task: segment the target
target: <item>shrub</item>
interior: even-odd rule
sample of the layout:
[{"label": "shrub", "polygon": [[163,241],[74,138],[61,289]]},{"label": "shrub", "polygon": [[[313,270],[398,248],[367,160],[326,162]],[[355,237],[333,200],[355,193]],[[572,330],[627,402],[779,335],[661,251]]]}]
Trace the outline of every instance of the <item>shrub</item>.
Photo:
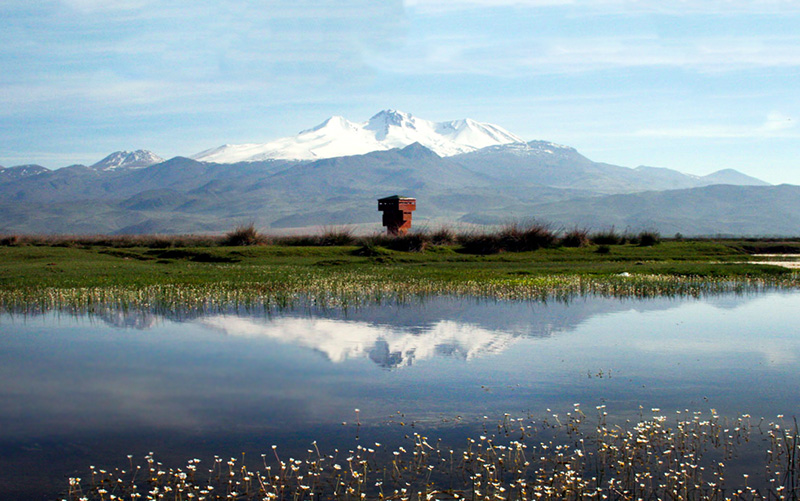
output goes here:
[{"label": "shrub", "polygon": [[410,252],[421,252],[425,250],[430,243],[430,236],[423,232],[415,232],[404,235],[390,235],[383,233],[376,234],[363,239],[364,245],[371,245],[378,246],[397,251]]},{"label": "shrub", "polygon": [[251,224],[237,226],[235,229],[225,234],[221,244],[227,246],[242,246],[257,245],[266,243],[267,239],[256,230],[254,224],[250,223]]},{"label": "shrub", "polygon": [[638,245],[643,247],[656,245],[661,242],[661,237],[659,233],[655,231],[641,231],[637,237],[638,241]]},{"label": "shrub", "polygon": [[398,251],[411,252],[422,252],[427,248],[429,241],[429,237],[423,233],[411,233],[409,234],[396,236],[388,240],[386,246],[390,249]]},{"label": "shrub", "polygon": [[320,236],[310,235],[294,235],[290,236],[282,236],[275,239],[274,243],[278,245],[291,246],[315,246],[320,245]]},{"label": "shrub", "polygon": [[514,252],[532,251],[540,248],[552,246],[557,239],[556,235],[551,229],[550,225],[542,223],[531,222],[525,225],[520,225],[516,223],[506,224],[499,233],[500,245],[503,250]]},{"label": "shrub", "polygon": [[550,225],[541,223],[532,222],[525,225],[514,223],[507,224],[496,233],[477,232],[460,236],[458,239],[465,252],[479,255],[496,253],[504,251],[513,252],[531,251],[554,245],[557,240],[556,234],[551,230]]},{"label": "shrub", "polygon": [[453,230],[448,227],[443,226],[429,235],[430,243],[434,245],[451,245],[457,242],[457,236]]},{"label": "shrub", "polygon": [[578,228],[576,227],[563,235],[560,240],[560,244],[565,247],[586,247],[590,242],[588,235],[588,230],[583,228]]},{"label": "shrub", "polygon": [[319,239],[318,245],[327,246],[337,246],[352,245],[356,243],[356,239],[353,235],[352,229],[348,227],[335,227],[331,228],[325,228]]},{"label": "shrub", "polygon": [[599,245],[595,252],[599,254],[608,254],[610,251],[610,247],[606,245]]},{"label": "shrub", "polygon": [[124,234],[120,235],[13,235],[6,237],[0,237],[0,242],[6,241],[1,245],[21,245],[71,247],[92,247],[96,246],[103,247],[119,248],[142,247],[158,249],[177,247],[208,247],[220,245],[224,238],[223,236],[207,235],[173,235]]},{"label": "shrub", "polygon": [[20,245],[21,241],[20,237],[17,235],[9,235],[5,236],[0,236],[0,246],[15,246]]},{"label": "shrub", "polygon": [[610,229],[604,230],[593,234],[590,238],[591,242],[598,245],[619,245],[625,243],[625,237],[616,232],[615,228],[612,226]]},{"label": "shrub", "polygon": [[462,234],[457,237],[457,241],[462,247],[464,252],[471,254],[483,255],[496,253],[502,250],[497,234],[492,234],[478,231],[469,233]]}]

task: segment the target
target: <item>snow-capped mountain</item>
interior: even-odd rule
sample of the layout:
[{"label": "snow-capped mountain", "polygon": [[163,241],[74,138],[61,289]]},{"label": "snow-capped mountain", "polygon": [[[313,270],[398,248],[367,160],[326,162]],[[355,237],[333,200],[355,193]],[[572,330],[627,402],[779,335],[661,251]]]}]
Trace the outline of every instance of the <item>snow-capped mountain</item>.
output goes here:
[{"label": "snow-capped mountain", "polygon": [[118,151],[111,154],[91,166],[92,169],[103,171],[109,171],[123,169],[136,169],[143,168],[165,161],[161,157],[147,150],[137,150],[132,152],[126,151]]},{"label": "snow-capped mountain", "polygon": [[206,162],[229,163],[275,159],[298,160],[311,160],[369,153],[375,151],[404,147],[417,142],[441,156],[450,156],[490,146],[522,142],[521,138],[496,125],[465,119],[446,122],[434,122],[418,118],[410,114],[393,110],[384,110],[375,115],[366,122],[356,123],[339,116],[332,117],[316,127],[301,132],[295,136],[283,138],[264,144],[225,145],[196,154],[193,159]]},{"label": "snow-capped mountain", "polygon": [[578,152],[572,147],[546,141],[538,141],[534,140],[529,142],[519,142],[511,144],[487,147],[481,153],[485,155],[489,155],[501,153],[523,157],[551,155],[564,156],[576,154]]},{"label": "snow-capped mountain", "polygon": [[32,164],[27,164],[6,168],[0,169],[0,183],[4,182],[8,182],[37,175],[51,171],[43,166]]}]

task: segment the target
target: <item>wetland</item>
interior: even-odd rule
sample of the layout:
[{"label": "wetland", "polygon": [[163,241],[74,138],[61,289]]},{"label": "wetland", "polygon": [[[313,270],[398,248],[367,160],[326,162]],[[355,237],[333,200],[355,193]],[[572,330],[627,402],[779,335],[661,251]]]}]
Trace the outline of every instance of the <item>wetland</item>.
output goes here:
[{"label": "wetland", "polygon": [[188,494],[209,499],[260,499],[270,493],[282,498],[492,498],[667,497],[700,499],[796,496],[798,441],[794,421],[800,399],[800,295],[795,272],[783,266],[748,264],[749,256],[720,243],[673,243],[653,248],[621,246],[599,256],[591,248],[471,256],[445,249],[416,253],[387,251],[364,257],[358,247],[184,248],[157,255],[147,248],[30,246],[5,248],[0,281],[0,491],[5,499],[107,499],[139,493],[145,498],[188,499]]},{"label": "wetland", "polygon": [[[214,465],[214,454],[225,458],[258,457],[275,445],[291,457],[304,457],[312,443],[330,453],[377,442],[389,447],[409,447],[405,437],[417,433],[443,440],[450,450],[510,419],[565,421],[579,403],[583,409],[607,409],[609,421],[621,426],[645,416],[691,417],[692,412],[734,420],[746,413],[772,420],[797,414],[800,363],[800,292],[778,292],[708,294],[701,298],[681,297],[638,299],[588,296],[566,301],[491,301],[484,298],[437,297],[403,303],[363,306],[351,310],[308,308],[252,312],[233,311],[156,313],[135,309],[98,308],[90,313],[52,312],[2,315],[2,402],[0,409],[3,490],[9,499],[51,498],[64,491],[66,478],[89,478],[88,465],[125,468],[128,454],[140,460],[155,450],[159,461],[178,466],[195,457]],[[765,475],[761,463],[736,465],[757,479]]]}]

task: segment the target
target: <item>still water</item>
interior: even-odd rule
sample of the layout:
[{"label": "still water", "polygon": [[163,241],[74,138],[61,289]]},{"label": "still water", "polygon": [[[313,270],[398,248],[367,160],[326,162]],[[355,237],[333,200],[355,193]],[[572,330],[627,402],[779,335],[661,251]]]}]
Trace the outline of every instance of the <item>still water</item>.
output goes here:
[{"label": "still water", "polygon": [[305,450],[314,439],[324,448],[344,447],[359,433],[386,441],[411,426],[430,435],[454,438],[502,416],[549,415],[571,409],[576,402],[588,408],[605,405],[614,420],[634,417],[643,409],[708,411],[711,407],[724,416],[742,413],[768,417],[800,414],[800,292],[778,292],[747,295],[723,295],[701,298],[626,300],[589,297],[567,302],[497,302],[467,298],[435,298],[416,303],[375,306],[346,311],[301,310],[251,314],[215,312],[161,316],[146,312],[104,310],[81,316],[55,312],[39,315],[0,315],[0,499],[53,499],[66,488],[66,477],[85,475],[88,465],[125,465],[127,453],[139,457],[153,450],[162,461],[179,466],[192,456],[260,454],[275,443],[283,450]]}]

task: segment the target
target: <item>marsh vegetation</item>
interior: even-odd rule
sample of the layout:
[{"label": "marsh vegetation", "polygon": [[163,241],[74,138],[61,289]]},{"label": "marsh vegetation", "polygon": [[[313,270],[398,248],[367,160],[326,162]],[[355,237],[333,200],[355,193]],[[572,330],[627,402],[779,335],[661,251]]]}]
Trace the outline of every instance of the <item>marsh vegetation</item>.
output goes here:
[{"label": "marsh vegetation", "polygon": [[731,419],[722,418],[712,409],[709,413],[680,411],[669,417],[656,408],[625,422],[610,421],[604,404],[586,413],[578,404],[563,416],[554,414],[543,419],[515,418],[506,414],[499,423],[485,422],[480,433],[456,445],[411,430],[403,443],[393,447],[358,436],[352,449],[323,451],[310,439],[306,453],[298,457],[288,457],[274,444],[256,462],[246,457],[223,458],[216,455],[212,460],[189,459],[185,466],[164,465],[151,453],[140,459],[128,456],[129,466],[106,470],[92,466],[83,478],[70,478],[68,500],[99,499],[322,499],[353,500],[372,499],[417,500],[655,499],[698,500],[747,499],[796,499],[800,493],[800,439],[796,422],[780,416],[773,420],[753,420],[748,414]]},{"label": "marsh vegetation", "polygon": [[228,306],[261,305],[268,307],[305,302],[334,306],[444,294],[521,299],[566,298],[590,294],[635,297],[662,295],[695,295],[725,291],[797,287],[797,275],[779,266],[748,264],[752,253],[800,249],[799,241],[695,240],[665,240],[649,231],[630,236],[610,230],[593,234],[577,228],[559,234],[542,225],[510,225],[495,233],[457,234],[446,228],[398,237],[379,235],[358,238],[345,229],[335,228],[317,235],[276,238],[262,235],[251,226],[243,226],[222,237],[163,236],[115,237],[6,237],[0,249],[0,308],[11,312],[24,308],[90,308],[92,304],[151,305],[155,308],[217,304]]}]

